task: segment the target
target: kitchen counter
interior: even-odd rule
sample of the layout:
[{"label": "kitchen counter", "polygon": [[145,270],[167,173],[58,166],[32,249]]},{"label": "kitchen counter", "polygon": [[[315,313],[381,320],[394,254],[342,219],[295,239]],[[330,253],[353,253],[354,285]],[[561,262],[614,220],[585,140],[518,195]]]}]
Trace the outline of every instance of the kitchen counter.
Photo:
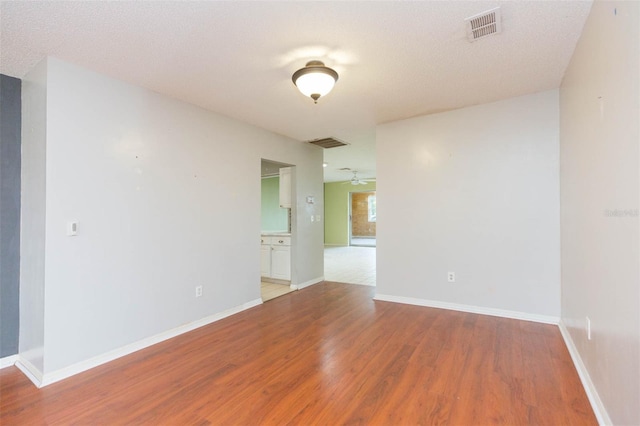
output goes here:
[{"label": "kitchen counter", "polygon": [[265,232],[261,232],[261,236],[291,236],[291,233],[286,231],[263,231]]}]

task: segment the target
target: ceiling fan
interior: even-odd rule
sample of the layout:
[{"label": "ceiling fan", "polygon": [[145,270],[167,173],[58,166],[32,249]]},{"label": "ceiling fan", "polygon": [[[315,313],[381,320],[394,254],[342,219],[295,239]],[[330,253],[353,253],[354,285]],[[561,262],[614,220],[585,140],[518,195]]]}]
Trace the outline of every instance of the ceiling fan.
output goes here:
[{"label": "ceiling fan", "polygon": [[349,183],[352,185],[365,185],[369,183],[370,182],[375,182],[375,179],[362,179],[358,178],[357,173],[357,171],[352,171],[353,175],[353,176],[349,182],[345,182],[345,183]]}]

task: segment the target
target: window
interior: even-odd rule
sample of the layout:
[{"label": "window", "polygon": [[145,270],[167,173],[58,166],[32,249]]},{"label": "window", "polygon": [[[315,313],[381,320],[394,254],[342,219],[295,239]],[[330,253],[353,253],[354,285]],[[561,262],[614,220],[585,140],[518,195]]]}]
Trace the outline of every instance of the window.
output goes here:
[{"label": "window", "polygon": [[376,222],[376,196],[374,195],[369,195],[368,198],[368,221],[371,222]]}]

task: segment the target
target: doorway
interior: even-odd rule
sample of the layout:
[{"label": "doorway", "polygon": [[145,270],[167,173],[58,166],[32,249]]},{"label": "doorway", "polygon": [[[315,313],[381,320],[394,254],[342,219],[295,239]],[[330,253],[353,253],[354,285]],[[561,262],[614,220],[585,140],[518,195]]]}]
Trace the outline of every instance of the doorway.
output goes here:
[{"label": "doorway", "polygon": [[[356,186],[349,181],[325,183],[325,239],[324,262],[324,276],[326,281],[331,281],[372,286],[376,286],[376,245],[376,235],[371,227],[366,239],[359,240],[357,229],[351,224],[354,211],[358,216],[358,206],[354,209],[352,205],[353,194],[364,193],[366,197],[367,209],[366,222],[370,225],[376,222],[377,218],[374,200],[371,198],[371,217],[369,217],[369,195],[374,195],[376,190],[375,182],[367,182],[366,186]],[[370,245],[357,246],[359,243],[365,243]],[[355,236],[352,230],[356,231]]]},{"label": "doorway", "polygon": [[350,192],[349,213],[349,245],[360,247],[376,247],[376,224],[377,220],[376,207],[376,191],[365,191],[361,192]]},{"label": "doorway", "polygon": [[292,281],[292,272],[291,268],[293,252],[292,236],[296,230],[292,219],[292,211],[295,205],[293,165],[262,159],[261,164],[261,279],[261,295],[263,302],[293,291],[295,287],[291,285]]}]

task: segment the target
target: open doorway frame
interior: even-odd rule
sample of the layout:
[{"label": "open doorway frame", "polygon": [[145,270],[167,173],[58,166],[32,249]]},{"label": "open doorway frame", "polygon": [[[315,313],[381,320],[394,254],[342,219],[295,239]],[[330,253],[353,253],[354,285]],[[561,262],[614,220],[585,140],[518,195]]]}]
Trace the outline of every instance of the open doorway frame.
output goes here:
[{"label": "open doorway frame", "polygon": [[295,165],[265,159],[261,159],[261,179],[262,183],[261,196],[261,230],[260,267],[261,277],[260,281],[261,295],[263,302],[267,301],[296,290],[294,271],[292,267],[296,254],[295,236],[297,229],[295,219]]}]

